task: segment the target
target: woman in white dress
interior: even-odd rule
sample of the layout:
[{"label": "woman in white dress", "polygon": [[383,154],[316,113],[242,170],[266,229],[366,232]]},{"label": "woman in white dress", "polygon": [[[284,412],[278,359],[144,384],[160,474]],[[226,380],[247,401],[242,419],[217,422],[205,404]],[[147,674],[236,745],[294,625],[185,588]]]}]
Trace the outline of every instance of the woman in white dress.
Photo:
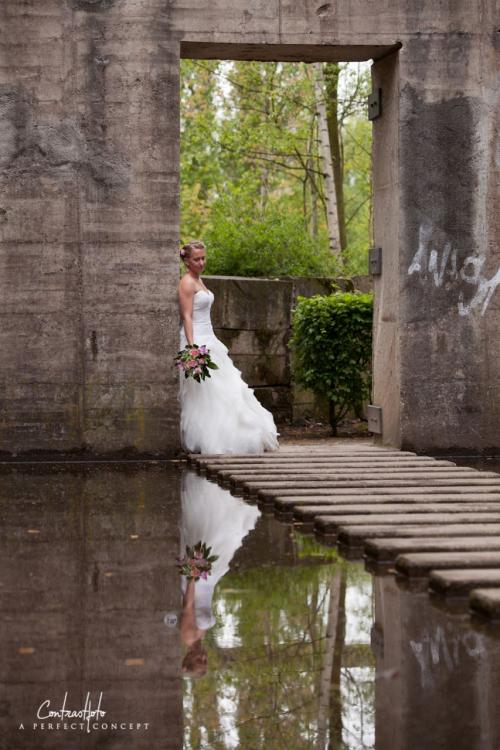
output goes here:
[{"label": "woman in white dress", "polygon": [[178,290],[180,311],[182,322],[180,330],[180,349],[188,345],[206,345],[213,361],[219,368],[210,372],[211,377],[199,383],[180,374],[181,426],[181,442],[186,451],[207,454],[242,453],[257,453],[276,450],[279,446],[277,438],[278,434],[272,414],[261,405],[229,357],[227,347],[215,336],[210,317],[210,311],[214,298],[213,293],[205,287],[201,279],[206,262],[205,245],[199,241],[191,241],[180,250],[181,257],[187,269],[179,284]]}]

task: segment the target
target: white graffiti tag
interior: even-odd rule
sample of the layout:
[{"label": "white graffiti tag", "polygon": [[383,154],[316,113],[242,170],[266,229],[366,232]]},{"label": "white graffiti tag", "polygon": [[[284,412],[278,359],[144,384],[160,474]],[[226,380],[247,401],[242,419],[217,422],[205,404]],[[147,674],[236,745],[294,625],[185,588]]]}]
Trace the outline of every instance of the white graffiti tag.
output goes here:
[{"label": "white graffiti tag", "polygon": [[473,311],[479,309],[481,316],[485,313],[497,287],[500,283],[500,267],[492,278],[488,279],[483,273],[483,267],[486,259],[484,255],[471,255],[465,258],[459,269],[457,261],[457,251],[448,240],[444,243],[440,251],[433,246],[433,228],[429,225],[421,225],[419,229],[419,245],[408,269],[408,276],[417,273],[424,279],[431,278],[436,288],[441,287],[445,281],[455,281],[462,280],[477,287],[473,297],[465,304],[463,292],[459,292],[459,300],[457,304],[459,314],[463,316],[468,315]]}]

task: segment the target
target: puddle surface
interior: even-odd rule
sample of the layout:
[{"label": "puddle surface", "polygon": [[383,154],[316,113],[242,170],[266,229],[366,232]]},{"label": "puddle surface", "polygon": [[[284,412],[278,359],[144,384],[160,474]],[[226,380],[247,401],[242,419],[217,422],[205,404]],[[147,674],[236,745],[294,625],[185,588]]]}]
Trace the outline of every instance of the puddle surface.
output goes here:
[{"label": "puddle surface", "polygon": [[[60,465],[1,469],[1,559],[0,572],[1,646],[0,747],[9,750],[20,748],[164,748],[180,750],[270,749],[379,750],[500,748],[500,720],[497,709],[500,689],[500,650],[495,629],[472,625],[468,613],[451,613],[436,606],[425,592],[404,590],[391,574],[370,576],[361,564],[340,559],[336,550],[322,546],[192,472],[166,464],[64,467]],[[201,539],[219,556],[208,579],[188,586],[175,565],[180,552]],[[64,708],[81,716],[56,716]],[[84,709],[103,712],[88,718]]]}]

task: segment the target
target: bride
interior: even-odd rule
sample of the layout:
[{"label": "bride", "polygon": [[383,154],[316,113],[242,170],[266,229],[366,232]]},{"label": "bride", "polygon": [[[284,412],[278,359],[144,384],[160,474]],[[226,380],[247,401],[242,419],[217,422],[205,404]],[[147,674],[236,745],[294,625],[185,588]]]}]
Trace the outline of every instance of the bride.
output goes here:
[{"label": "bride", "polygon": [[228,355],[228,348],[215,336],[210,317],[210,309],[214,300],[214,294],[205,287],[200,278],[206,263],[205,245],[199,241],[192,241],[182,247],[180,254],[187,270],[179,284],[178,291],[180,312],[182,321],[180,332],[180,349],[188,345],[206,345],[218,369],[210,371],[211,377],[199,383],[191,377],[187,378],[181,373],[180,393],[181,409],[181,440],[185,451],[209,454],[234,453],[257,453],[278,449],[277,430],[272,415],[259,402]]}]

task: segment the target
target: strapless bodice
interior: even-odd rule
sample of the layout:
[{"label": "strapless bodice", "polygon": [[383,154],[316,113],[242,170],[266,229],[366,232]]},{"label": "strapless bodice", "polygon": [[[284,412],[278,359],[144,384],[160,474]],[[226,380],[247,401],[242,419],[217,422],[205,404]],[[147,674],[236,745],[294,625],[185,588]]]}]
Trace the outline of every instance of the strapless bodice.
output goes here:
[{"label": "strapless bodice", "polygon": [[[194,294],[193,303],[193,311],[192,315],[193,325],[193,337],[194,343],[201,345],[207,343],[215,334],[212,326],[210,313],[214,298],[214,294],[209,290],[199,290]],[[187,343],[183,326],[181,322],[180,329],[180,336],[181,348],[183,348]]]}]

